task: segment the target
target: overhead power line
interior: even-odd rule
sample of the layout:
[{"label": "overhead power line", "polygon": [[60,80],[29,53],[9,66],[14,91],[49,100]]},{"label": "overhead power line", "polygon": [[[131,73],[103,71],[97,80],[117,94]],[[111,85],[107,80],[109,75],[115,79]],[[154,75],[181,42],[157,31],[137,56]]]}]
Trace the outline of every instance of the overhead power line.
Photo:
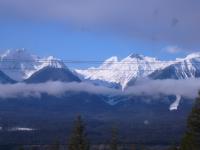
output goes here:
[{"label": "overhead power line", "polygon": [[[86,71],[139,71],[136,69],[129,69],[131,70],[127,69],[103,69],[95,68],[97,69],[92,69],[88,68],[90,69],[79,69],[84,71],[88,70]],[[20,68],[1,68],[0,66],[0,70],[10,70],[17,71],[22,69]],[[141,69],[141,71],[156,71],[159,69]],[[39,69],[33,68],[25,68],[25,70],[37,70]]]},{"label": "overhead power line", "polygon": [[[39,62],[43,63],[48,62],[46,63],[51,62],[57,62],[70,63],[74,64],[78,63],[82,64],[83,63],[92,63],[109,64],[109,63],[116,64],[144,64],[147,62],[135,61],[123,61],[123,62],[121,61],[117,62],[113,61],[109,61],[95,60],[56,60],[40,59],[33,60],[23,59],[2,59],[1,61],[0,59],[0,63],[7,62],[22,62],[26,63],[31,62],[36,62],[40,63]],[[166,64],[175,63],[179,63],[180,61],[176,60],[178,61],[162,61],[148,62],[148,64]],[[200,64],[200,62],[186,62],[186,61],[183,63],[190,64]]]},{"label": "overhead power line", "polygon": [[[165,65],[177,63],[181,62],[179,61],[166,61],[148,62],[149,63],[134,61],[125,61],[121,62],[109,61],[105,61],[87,60],[57,60],[39,59],[34,60],[22,59],[3,59],[1,60],[0,61],[0,70],[20,70],[23,68],[21,67],[17,67],[17,64],[12,67],[8,66],[5,66],[7,65],[3,63],[52,63],[61,62],[67,65],[72,64],[92,64],[90,65],[99,64],[103,65],[108,64],[109,66],[109,63],[115,65],[129,65],[142,64],[140,65],[147,64],[156,64]],[[111,71],[115,70],[126,71],[137,71],[137,69],[133,69],[117,68],[111,69],[113,68],[90,68],[88,69],[82,69],[80,70],[98,71],[102,71],[106,70]],[[200,62],[186,62],[185,60],[184,64],[188,66],[196,65],[200,65]],[[33,66],[34,67],[29,67],[23,66],[25,70],[36,70],[38,69]],[[153,69],[145,68],[147,69],[142,69],[140,70],[149,71],[155,71],[159,69]]]}]

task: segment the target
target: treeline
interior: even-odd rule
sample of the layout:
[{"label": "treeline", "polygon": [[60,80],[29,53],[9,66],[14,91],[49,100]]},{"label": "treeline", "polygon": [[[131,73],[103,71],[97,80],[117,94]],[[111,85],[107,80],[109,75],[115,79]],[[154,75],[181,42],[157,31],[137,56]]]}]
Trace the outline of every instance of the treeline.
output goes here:
[{"label": "treeline", "polygon": [[178,146],[174,146],[169,150],[200,150],[200,93],[199,91],[199,95],[195,102],[195,103],[191,112],[188,118],[187,123],[187,129],[185,134],[182,140],[180,145]]},{"label": "treeline", "polygon": [[[86,130],[86,126],[81,116],[78,116],[75,121],[74,124],[74,128],[73,126],[72,132],[70,136],[69,141],[66,145],[67,145],[67,150],[91,150],[91,144],[88,138]],[[118,143],[120,143],[118,136],[118,131],[116,127],[113,127],[111,131],[111,139],[109,143],[107,144],[102,144],[97,146],[93,146],[92,150],[93,149],[107,150],[105,149],[113,150],[117,150],[122,149],[122,145]],[[64,150],[63,146],[64,145],[59,143],[59,140],[55,140],[53,144],[52,142],[52,145],[48,146],[48,149],[46,146],[45,150]],[[22,146],[21,146],[17,149],[20,150],[24,150],[28,149],[35,150],[40,150],[40,146],[30,146],[29,148]],[[133,145],[130,146],[133,147]],[[133,150],[135,150],[134,148]]]},{"label": "treeline", "polygon": [[179,150],[200,150],[200,91],[199,93],[199,97],[196,99],[195,104],[190,115],[189,115],[187,123],[187,129],[185,134],[181,142],[180,148],[176,148]]},{"label": "treeline", "polygon": [[[55,142],[45,150],[94,150],[92,149],[99,150],[149,150],[143,146],[139,146],[134,144],[132,144],[128,146],[121,143],[119,136],[118,131],[116,127],[113,127],[111,134],[110,141],[106,144],[101,145],[97,146],[96,147],[91,144],[88,138],[88,137],[85,124],[81,116],[78,116],[75,121],[69,140],[67,144],[67,148],[63,148],[59,142],[59,140],[55,140]],[[183,138],[179,145],[173,145],[167,150],[200,150],[200,94],[199,92],[199,97],[197,98],[190,115],[189,115],[187,123],[187,129]],[[28,148],[22,146],[17,149],[19,150],[28,150]],[[32,147],[31,150],[41,150],[37,147]]]}]

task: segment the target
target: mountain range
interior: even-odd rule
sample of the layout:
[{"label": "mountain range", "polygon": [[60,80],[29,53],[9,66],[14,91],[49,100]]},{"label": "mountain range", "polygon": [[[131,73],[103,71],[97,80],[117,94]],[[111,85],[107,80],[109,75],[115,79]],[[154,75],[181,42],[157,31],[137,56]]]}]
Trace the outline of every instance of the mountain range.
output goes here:
[{"label": "mountain range", "polygon": [[38,83],[42,82],[53,81],[60,81],[69,82],[76,81],[80,82],[80,79],[69,70],[62,60],[54,58],[55,57],[51,56],[45,58],[41,58],[35,55],[29,54],[26,50],[22,49],[13,50],[13,51],[9,50],[5,52],[5,53],[0,56],[0,69],[2,73],[0,81],[3,83],[7,83],[14,82]]},{"label": "mountain range", "polygon": [[[123,136],[129,137],[128,141],[137,143],[142,141],[149,144],[162,143],[180,141],[185,128],[185,124],[187,116],[191,110],[193,102],[179,95],[161,95],[160,97],[143,95],[104,95],[102,94],[72,91],[68,91],[61,95],[57,96],[46,93],[42,93],[35,97],[31,95],[29,97],[21,95],[17,95],[17,97],[0,97],[0,133],[1,131],[0,143],[17,142],[21,143],[19,136],[25,141],[30,141],[34,138],[31,132],[11,132],[6,129],[19,127],[22,128],[31,128],[41,131],[33,134],[41,137],[42,141],[50,141],[57,134],[65,136],[65,128],[69,129],[69,125],[77,113],[84,115],[89,123],[89,131],[94,140],[104,141],[109,136],[105,133],[103,134],[98,131],[103,131],[107,132],[115,121],[123,130]],[[142,79],[160,80],[169,79],[183,79],[196,78],[200,77],[200,53],[193,53],[183,58],[178,58],[172,61],[163,61],[158,59],[137,54],[132,54],[125,58],[120,60],[115,56],[110,58],[105,61],[98,67],[92,67],[85,69],[69,69],[64,60],[58,59],[52,56],[42,58],[31,54],[27,51],[23,49],[17,50],[9,50],[0,55],[0,82],[3,84],[27,83],[22,85],[38,83],[43,83],[49,81],[60,81],[65,83],[74,82],[99,85],[124,91],[130,86],[135,84],[136,81]],[[51,86],[52,91],[57,87]],[[49,136],[44,137],[44,133]],[[148,138],[150,133],[152,138]],[[15,139],[7,138],[11,137]]]},{"label": "mountain range", "polygon": [[56,58],[52,56],[42,58],[38,56],[30,54],[27,50],[21,49],[16,50],[8,50],[0,56],[0,82],[5,83],[25,82],[30,83],[36,83],[50,81],[60,81],[71,82],[75,81],[80,82],[87,82],[92,83],[96,85],[106,86],[112,88],[119,88],[124,89],[128,86],[135,83],[133,82],[137,80],[144,78],[149,78],[154,80],[159,79],[180,79],[195,78],[200,77],[200,53],[194,53],[190,54],[184,58],[178,58],[172,61],[165,61],[159,60],[153,57],[150,57],[137,54],[132,54],[125,58],[120,60],[115,56],[112,57],[106,60],[98,67],[92,67],[85,69],[76,69],[70,70],[65,64],[63,60]]},{"label": "mountain range", "polygon": [[177,58],[176,60],[172,61],[162,61],[155,58],[136,54],[132,54],[125,58],[119,61],[117,57],[112,57],[108,59],[100,66],[95,68],[93,67],[89,68],[85,70],[79,70],[77,69],[76,71],[81,79],[86,80],[92,82],[96,84],[100,84],[102,83],[105,85],[110,86],[114,84],[119,86],[123,89],[124,89],[129,85],[135,83],[133,82],[139,79],[146,78],[147,78],[155,80],[158,79],[179,79],[196,78],[200,76],[200,53],[193,53],[183,58]]},{"label": "mountain range", "polygon": [[[122,90],[126,90],[129,86],[134,85],[137,80],[146,79],[156,80],[173,79],[183,79],[196,78],[200,77],[200,53],[194,53],[190,54],[184,58],[178,58],[175,60],[169,61],[165,61],[159,60],[153,57],[150,57],[137,54],[132,54],[125,58],[120,60],[115,56],[112,57],[102,62],[102,64],[98,67],[92,67],[85,69],[69,69],[66,65],[64,60],[58,59],[52,56],[42,58],[38,56],[30,54],[27,50],[21,49],[15,50],[8,50],[0,56],[0,82],[4,84],[7,83],[16,83],[20,82],[29,84],[30,83],[42,83],[50,81],[73,82],[84,82],[100,86]],[[123,100],[115,96],[111,96],[106,102],[111,105],[117,104]],[[180,102],[180,95],[176,95],[176,101],[171,104],[170,111],[172,108],[176,110]]]}]

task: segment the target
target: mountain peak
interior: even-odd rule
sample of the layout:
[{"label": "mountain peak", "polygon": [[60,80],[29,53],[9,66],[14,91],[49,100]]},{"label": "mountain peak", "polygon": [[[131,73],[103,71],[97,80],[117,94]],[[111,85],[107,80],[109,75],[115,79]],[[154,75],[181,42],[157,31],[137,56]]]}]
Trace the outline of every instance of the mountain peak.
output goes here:
[{"label": "mountain peak", "polygon": [[186,56],[185,59],[191,59],[196,58],[200,58],[200,52],[194,52],[196,53],[192,53]]},{"label": "mountain peak", "polygon": [[111,57],[104,61],[107,62],[118,62],[118,57],[117,56],[113,56]]},{"label": "mountain peak", "polygon": [[66,68],[66,67],[63,61],[59,59],[54,57],[55,56],[50,56],[41,60],[44,62],[42,66],[44,67],[44,66],[48,67],[57,68]]},{"label": "mountain peak", "polygon": [[27,61],[29,62],[33,61],[37,59],[39,59],[39,57],[35,55],[30,54],[26,49],[22,48],[23,49],[17,49],[13,50],[9,49],[6,51],[0,56],[1,60],[5,62],[6,61],[12,61],[16,63],[27,62]]},{"label": "mountain peak", "polygon": [[49,56],[48,55],[47,60],[51,60],[54,61],[59,60],[55,57],[53,56]]},{"label": "mountain peak", "polygon": [[200,56],[200,52],[196,52],[194,53],[188,54],[186,57],[182,58],[176,58],[176,63],[178,61],[179,62],[193,59],[198,58],[199,60]]},{"label": "mountain peak", "polygon": [[20,48],[22,49],[16,49],[15,51],[18,53],[23,53],[27,51],[25,48]]},{"label": "mountain peak", "polygon": [[127,57],[139,59],[144,59],[144,56],[140,54],[134,53],[131,54]]},{"label": "mountain peak", "polygon": [[26,79],[32,75],[32,74],[45,67],[58,68],[66,68],[65,64],[61,60],[51,56],[45,58],[41,58],[35,55],[33,55],[27,51],[28,50],[21,48],[23,49],[8,50],[0,56],[0,69],[5,73],[11,78],[17,81],[20,81]]}]

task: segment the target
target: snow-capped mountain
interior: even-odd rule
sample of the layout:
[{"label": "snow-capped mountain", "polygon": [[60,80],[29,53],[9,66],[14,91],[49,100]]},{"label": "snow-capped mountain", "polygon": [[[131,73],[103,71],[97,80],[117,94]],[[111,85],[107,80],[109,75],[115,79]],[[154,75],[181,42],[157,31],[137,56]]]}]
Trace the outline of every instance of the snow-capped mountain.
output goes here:
[{"label": "snow-capped mountain", "polygon": [[55,68],[66,68],[65,64],[60,60],[55,58],[52,56],[50,56],[46,58],[40,58],[39,56],[33,55],[27,52],[26,50],[22,49],[18,49],[16,50],[8,50],[0,56],[0,70],[4,72],[7,75],[14,80],[19,81],[21,81],[30,77],[31,75],[45,67],[49,66]]},{"label": "snow-capped mountain", "polygon": [[[51,80],[55,81],[79,81],[80,77],[83,81],[92,82],[93,84],[105,86],[112,88],[120,88],[124,90],[126,87],[134,83],[138,79],[144,78],[159,79],[167,79],[171,78],[176,79],[182,79],[196,77],[200,77],[200,53],[193,53],[189,55],[184,58],[178,58],[173,61],[162,61],[157,59],[153,57],[149,57],[137,54],[132,54],[125,58],[120,60],[115,56],[110,58],[105,61],[98,67],[93,67],[83,70],[77,69],[72,73],[66,66],[63,61],[52,56],[42,58],[38,56],[30,54],[26,50],[22,49],[15,50],[7,50],[4,54],[0,55],[0,71],[5,74],[9,78],[14,81],[18,81],[43,82]],[[2,75],[2,78],[6,77]]]},{"label": "snow-capped mountain", "polygon": [[200,53],[193,53],[184,58],[180,58],[176,59],[173,64],[170,65],[161,70],[157,70],[148,76],[153,79],[180,79],[195,78],[200,77]]},{"label": "snow-capped mountain", "polygon": [[118,60],[117,56],[107,59],[100,67],[94,68],[94,67],[84,70],[76,70],[77,73],[85,80],[89,80],[96,83],[96,81],[101,81],[109,83],[115,83],[121,85],[122,89],[124,89],[130,81],[135,79],[142,78],[146,77],[154,71],[163,69],[171,64],[171,62],[164,62],[152,57],[148,57],[141,55],[136,54],[132,54],[127,57],[121,60]]},{"label": "snow-capped mountain", "polygon": [[108,59],[100,66],[96,68],[94,67],[89,68],[85,70],[76,70],[77,74],[84,80],[86,80],[96,84],[99,84],[108,86],[116,84],[121,86],[122,89],[126,88],[129,85],[134,84],[135,80],[143,78],[160,79],[180,79],[193,78],[200,77],[200,53],[194,53],[190,54],[184,58],[177,58],[176,60],[172,61],[162,61],[155,58],[136,54],[129,55],[129,56],[121,60],[120,60],[115,56]]},{"label": "snow-capped mountain", "polygon": [[64,68],[49,67],[45,67],[41,69],[33,74],[27,79],[24,81],[27,83],[41,83],[50,81],[54,81],[69,82],[78,82],[82,81],[69,70],[70,69]]},{"label": "snow-capped mountain", "polygon": [[[136,79],[149,78],[154,80],[159,79],[180,79],[193,78],[200,77],[200,53],[193,53],[189,55],[184,58],[178,58],[173,61],[162,61],[157,59],[153,57],[149,57],[137,54],[132,54],[125,58],[120,60],[115,56],[110,58],[105,61],[98,67],[93,67],[83,70],[77,69],[73,72],[65,65],[63,61],[52,56],[47,57],[43,58],[29,53],[24,49],[14,50],[15,51],[7,50],[4,54],[0,55],[0,83],[14,83],[18,82],[23,81],[27,83],[40,83],[50,81],[73,82],[81,82],[81,80],[85,82],[89,82],[93,84],[98,85],[125,90],[125,88],[135,83]],[[106,102],[110,105],[114,105],[127,101],[117,96],[116,97],[110,96]],[[176,110],[178,107],[181,99],[181,95],[177,95],[176,101],[173,102],[170,106],[170,110]]]}]

